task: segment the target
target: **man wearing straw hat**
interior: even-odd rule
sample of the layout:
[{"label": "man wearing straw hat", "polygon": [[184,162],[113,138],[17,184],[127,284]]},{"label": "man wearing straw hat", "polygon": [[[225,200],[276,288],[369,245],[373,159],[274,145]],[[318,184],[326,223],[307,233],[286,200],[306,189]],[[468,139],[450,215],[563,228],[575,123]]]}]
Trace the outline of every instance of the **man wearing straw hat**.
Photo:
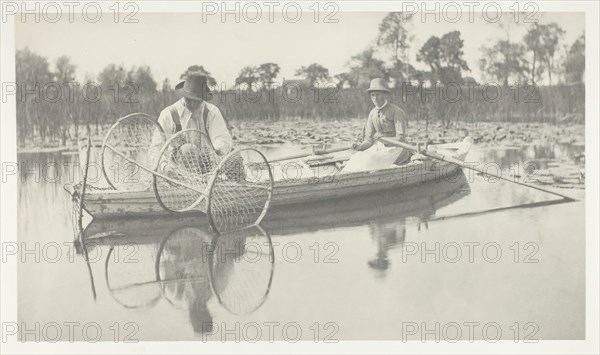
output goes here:
[{"label": "man wearing straw hat", "polygon": [[397,106],[389,102],[391,92],[390,91],[385,80],[381,78],[376,78],[371,81],[370,86],[367,92],[370,96],[371,100],[375,107],[369,113],[364,130],[364,136],[363,141],[352,145],[354,149],[360,151],[365,154],[355,154],[345,167],[343,171],[350,171],[367,170],[387,167],[393,163],[399,165],[407,162],[410,158],[410,152],[401,148],[389,148],[376,140],[381,137],[394,137],[401,141],[405,141],[406,127],[406,115],[404,111]]},{"label": "man wearing straw hat", "polygon": [[211,93],[207,83],[207,77],[200,74],[190,73],[185,80],[176,85],[175,90],[182,98],[173,104],[165,108],[160,114],[158,122],[162,127],[167,135],[174,134],[185,129],[197,129],[206,134],[218,155],[224,156],[231,151],[233,145],[232,138],[226,123],[218,107],[206,101]]}]

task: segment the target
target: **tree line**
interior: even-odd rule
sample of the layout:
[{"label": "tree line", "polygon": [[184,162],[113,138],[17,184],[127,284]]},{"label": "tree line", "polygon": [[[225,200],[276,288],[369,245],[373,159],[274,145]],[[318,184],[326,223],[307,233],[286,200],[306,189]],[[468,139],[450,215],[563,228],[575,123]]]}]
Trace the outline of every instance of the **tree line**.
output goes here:
[{"label": "tree line", "polygon": [[[471,85],[477,81],[465,74],[471,70],[464,58],[464,43],[459,30],[431,37],[416,51],[416,59],[424,69],[417,69],[410,59],[414,38],[411,28],[411,17],[401,13],[389,13],[381,22],[375,43],[348,59],[347,71],[332,76],[326,67],[318,63],[311,63],[296,69],[295,74],[302,80],[293,82],[293,88],[273,84],[281,71],[280,65],[272,62],[243,66],[235,80],[236,88],[243,88],[240,93],[216,90],[213,101],[230,120],[255,119],[284,119],[288,118],[339,119],[364,116],[372,106],[363,91],[373,77],[382,77],[390,83],[394,97],[413,118],[446,122],[454,120],[503,120],[554,121],[573,114],[583,117],[584,105],[585,37],[581,36],[572,44],[563,43],[565,31],[555,23],[531,25],[522,39],[511,38],[511,25],[503,21],[498,28],[505,31],[506,36],[481,48],[481,58],[478,63],[483,79],[497,83],[503,95],[498,100],[489,100],[489,88]],[[47,59],[25,48],[16,52],[16,77],[20,87],[16,92],[18,140],[20,145],[33,138],[42,142],[59,142],[64,145],[68,139],[76,139],[81,126],[92,126],[97,130],[127,113],[142,112],[157,116],[162,109],[178,99],[168,78],[158,84],[148,66],[126,68],[110,63],[95,76],[88,75],[82,83],[75,83],[76,67],[66,55],[55,60],[53,71]],[[218,89],[217,80],[203,65],[195,64],[181,71],[180,80],[190,72],[201,73],[209,77],[209,84]],[[476,101],[464,95],[456,101],[444,98],[444,89],[452,86],[470,90]],[[424,88],[439,87],[442,91],[433,95],[421,92]],[[542,87],[535,85],[546,77],[548,84]],[[523,95],[515,100],[515,91]]]}]

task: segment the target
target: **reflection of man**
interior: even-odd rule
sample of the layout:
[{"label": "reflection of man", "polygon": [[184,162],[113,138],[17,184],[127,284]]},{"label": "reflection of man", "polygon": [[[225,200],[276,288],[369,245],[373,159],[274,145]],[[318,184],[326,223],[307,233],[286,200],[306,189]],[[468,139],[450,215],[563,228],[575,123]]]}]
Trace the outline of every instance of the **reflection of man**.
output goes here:
[{"label": "reflection of man", "polygon": [[188,309],[191,325],[196,333],[203,333],[212,331],[213,319],[207,304],[212,296],[208,266],[211,240],[210,236],[195,228],[182,228],[164,240],[165,245],[160,256],[160,267],[162,271],[162,281],[167,281],[163,284],[165,297],[174,305],[183,303],[182,307]]},{"label": "reflection of man", "polygon": [[[223,238],[214,239],[199,229],[190,227],[179,229],[163,240],[164,246],[161,252],[159,266],[164,284],[164,295],[171,304],[176,305],[188,310],[190,322],[195,333],[200,334],[209,334],[213,332],[213,316],[207,304],[213,296],[213,291],[220,295],[224,294],[235,267],[236,259],[242,256],[245,250],[245,237],[228,235]],[[244,304],[242,300],[235,299],[234,302]],[[211,289],[211,276],[214,281]]]},{"label": "reflection of man", "polygon": [[377,244],[377,252],[375,257],[368,261],[368,265],[372,268],[382,270],[389,268],[388,250],[399,244],[404,242],[406,237],[406,228],[404,220],[400,221],[390,223],[376,222],[369,225],[369,229],[371,236]]},{"label": "reflection of man", "polygon": [[[353,148],[360,151],[366,150],[372,147],[380,137],[389,137],[396,138],[401,141],[405,141],[406,127],[406,115],[404,111],[394,104],[389,102],[391,91],[388,89],[386,81],[380,78],[376,78],[371,81],[369,89],[367,91],[375,107],[371,111],[367,119],[364,138],[362,142],[353,144]],[[393,162],[396,164],[401,164],[405,162],[409,159],[409,152],[399,147],[396,151],[398,154],[397,159]]]}]

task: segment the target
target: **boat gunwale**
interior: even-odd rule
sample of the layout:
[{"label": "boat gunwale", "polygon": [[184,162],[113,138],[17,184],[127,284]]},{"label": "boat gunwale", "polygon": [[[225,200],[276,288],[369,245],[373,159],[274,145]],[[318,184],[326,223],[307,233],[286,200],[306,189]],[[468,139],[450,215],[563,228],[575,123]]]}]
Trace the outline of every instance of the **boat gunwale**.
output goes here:
[{"label": "boat gunwale", "polygon": [[[420,168],[429,171],[439,170],[439,166],[435,169],[427,170],[425,161],[418,161],[396,166],[375,170],[344,173],[337,172],[331,175],[321,177],[315,176],[311,176],[298,179],[287,179],[274,181],[273,189],[276,190],[302,187],[306,186],[327,184],[332,183],[339,183],[366,178],[372,178],[393,175],[397,175],[398,171],[416,172]],[[153,190],[148,188],[143,190],[122,191],[109,189],[93,190],[86,192],[85,197],[85,201],[91,201],[110,199],[124,200],[126,199],[137,198],[141,199],[147,197],[154,196]],[[448,143],[430,146],[446,150],[450,149],[455,150],[451,156],[455,158],[463,158],[468,153],[471,143],[463,141],[464,142]],[[65,190],[72,196],[79,193],[75,186],[71,185],[65,185]],[[443,166],[454,165],[453,163],[442,161],[437,163],[444,163]],[[362,185],[362,181],[358,181],[353,185]],[[461,152],[461,148],[466,148],[462,151]],[[353,186],[347,185],[346,188]]]}]

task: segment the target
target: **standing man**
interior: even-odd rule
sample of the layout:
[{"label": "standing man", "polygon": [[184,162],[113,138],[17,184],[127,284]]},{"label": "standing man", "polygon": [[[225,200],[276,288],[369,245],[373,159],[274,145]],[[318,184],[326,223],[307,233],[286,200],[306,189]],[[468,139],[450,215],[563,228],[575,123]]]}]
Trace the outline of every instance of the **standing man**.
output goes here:
[{"label": "standing man", "polygon": [[227,125],[218,107],[206,101],[211,92],[207,84],[207,76],[192,73],[187,76],[185,81],[181,82],[175,86],[175,90],[182,98],[161,111],[158,121],[167,136],[174,134],[184,129],[196,129],[201,131],[206,134],[217,154],[223,156],[227,154],[231,151],[233,144],[232,137],[227,127]]}]

